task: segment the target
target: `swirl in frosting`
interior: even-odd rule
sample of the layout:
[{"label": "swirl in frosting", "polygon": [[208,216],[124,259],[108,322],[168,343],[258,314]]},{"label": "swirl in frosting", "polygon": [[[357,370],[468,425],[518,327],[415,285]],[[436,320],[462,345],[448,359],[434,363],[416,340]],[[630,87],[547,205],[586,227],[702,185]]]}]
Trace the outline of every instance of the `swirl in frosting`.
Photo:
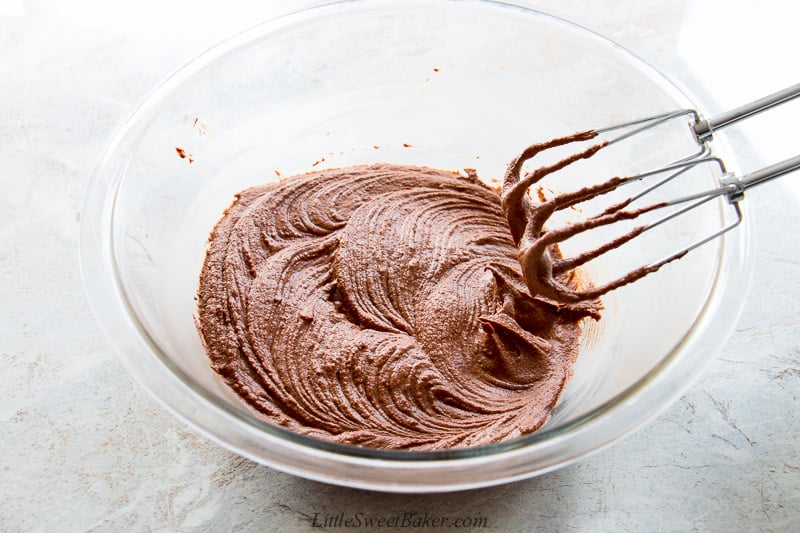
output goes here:
[{"label": "swirl in frosting", "polygon": [[[517,247],[502,209],[500,195],[474,176],[420,167],[377,164],[308,173],[240,192],[212,232],[198,291],[198,328],[214,369],[259,417],[297,432],[342,443],[393,449],[442,449],[487,444],[533,432],[546,422],[568,379],[578,352],[581,319],[590,314],[530,294],[521,273]],[[571,272],[560,281],[577,284]]]}]

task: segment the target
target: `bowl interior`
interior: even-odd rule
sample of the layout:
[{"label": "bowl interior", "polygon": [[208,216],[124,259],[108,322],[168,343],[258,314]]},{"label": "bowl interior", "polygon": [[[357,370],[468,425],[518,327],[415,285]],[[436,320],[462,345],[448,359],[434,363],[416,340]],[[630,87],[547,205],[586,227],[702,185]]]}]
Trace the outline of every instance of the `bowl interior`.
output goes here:
[{"label": "bowl interior", "polygon": [[[209,232],[240,189],[311,170],[374,162],[404,163],[456,170],[473,167],[484,180],[501,179],[508,162],[530,143],[687,106],[687,99],[665,80],[624,51],[597,36],[553,18],[505,4],[443,1],[431,2],[341,3],[294,14],[265,24],[202,56],[164,84],[128,123],[114,154],[110,228],[114,267],[120,292],[157,353],[190,375],[211,395],[246,413],[235,397],[210,369],[194,324],[196,288]],[[649,278],[606,296],[603,320],[587,327],[574,376],[544,432],[552,431],[606,404],[658,367],[688,336],[714,290],[727,260],[722,240],[707,246]],[[699,234],[711,233],[728,214],[718,203],[685,224],[669,226],[609,258],[593,262],[587,276],[596,281],[637,266]],[[606,157],[578,165],[550,188],[562,191],[667,160],[665,138],[650,134],[627,144]],[[695,179],[711,186],[718,172],[711,168]]]}]

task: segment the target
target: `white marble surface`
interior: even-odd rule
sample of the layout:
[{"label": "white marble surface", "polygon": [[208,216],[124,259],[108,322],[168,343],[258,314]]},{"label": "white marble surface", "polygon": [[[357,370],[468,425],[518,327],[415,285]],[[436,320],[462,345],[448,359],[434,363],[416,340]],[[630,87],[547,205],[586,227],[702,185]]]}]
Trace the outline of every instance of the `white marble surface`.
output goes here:
[{"label": "white marble surface", "polygon": [[[766,186],[748,197],[756,223],[756,273],[743,315],[721,354],[683,398],[643,429],[597,454],[547,476],[495,488],[435,496],[389,495],[337,488],[299,479],[249,462],[192,433],[165,411],[128,377],[95,324],[82,291],[78,261],[78,230],[82,200],[91,171],[115,125],[167,74],[221,38],[271,15],[286,2],[234,1],[223,3],[141,1],[123,4],[96,1],[0,0],[0,307],[0,531],[188,530],[307,531],[314,513],[385,515],[407,512],[486,518],[490,530],[792,531],[800,529],[800,418],[797,413],[800,384],[800,266],[798,262],[800,175]],[[788,2],[700,0],[539,2],[530,4],[613,37],[690,89],[711,113],[798,81],[797,59],[800,49],[794,24],[800,12]],[[790,103],[785,109],[731,130],[731,140],[745,169],[798,152],[796,128],[800,107]]]}]

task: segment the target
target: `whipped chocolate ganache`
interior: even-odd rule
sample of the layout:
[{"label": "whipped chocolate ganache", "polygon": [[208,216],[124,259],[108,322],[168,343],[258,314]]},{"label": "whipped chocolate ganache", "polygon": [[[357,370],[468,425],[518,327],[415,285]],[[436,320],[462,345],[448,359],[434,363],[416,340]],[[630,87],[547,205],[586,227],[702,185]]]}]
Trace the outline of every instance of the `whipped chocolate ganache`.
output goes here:
[{"label": "whipped chocolate ganache", "polygon": [[[391,449],[441,449],[489,444],[534,431],[547,421],[570,375],[579,350],[580,322],[586,317],[599,318],[599,301],[563,304],[531,292],[522,274],[519,243],[527,222],[520,217],[532,200],[516,191],[511,202],[479,181],[474,172],[463,174],[421,167],[377,164],[312,172],[240,192],[212,232],[198,290],[198,319],[200,334],[213,368],[258,416],[296,432],[336,442]],[[581,284],[574,270],[557,276],[559,285],[577,290]],[[503,191],[519,182],[519,169],[511,167]],[[558,248],[550,247],[545,255],[525,261],[558,259]]]}]

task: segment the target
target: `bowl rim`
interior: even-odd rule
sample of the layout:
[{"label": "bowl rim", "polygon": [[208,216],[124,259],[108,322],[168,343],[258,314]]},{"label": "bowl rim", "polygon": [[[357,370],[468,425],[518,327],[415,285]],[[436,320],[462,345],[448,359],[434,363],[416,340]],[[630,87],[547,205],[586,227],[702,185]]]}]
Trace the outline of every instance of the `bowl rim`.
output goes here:
[{"label": "bowl rim", "polygon": [[[468,448],[428,451],[387,450],[336,443],[302,435],[275,425],[271,425],[205,391],[204,387],[169,359],[150,336],[135,312],[117,271],[114,241],[114,208],[125,171],[115,158],[126,136],[169,92],[193,73],[239,47],[274,30],[295,16],[335,8],[341,5],[375,5],[369,0],[322,0],[302,9],[289,10],[225,40],[185,64],[154,89],[115,131],[92,174],[83,205],[80,230],[80,261],[84,288],[98,323],[129,372],[167,409],[191,427],[225,447],[252,460],[298,476],[346,486],[401,492],[431,492],[488,486],[546,473],[597,451],[656,416],[680,396],[702,372],[694,358],[679,357],[688,351],[702,350],[705,354],[702,366],[710,361],[732,330],[744,304],[743,289],[735,292],[720,289],[729,283],[748,288],[753,268],[751,229],[746,216],[735,234],[724,236],[712,286],[698,316],[684,337],[646,375],[610,400],[573,420],[504,442]],[[623,56],[678,101],[691,103],[695,100],[658,70],[614,41],[584,27],[526,6],[525,1],[471,0],[475,3],[514,9],[579,32]],[[722,265],[729,254],[737,255],[739,268],[723,276]],[[737,169],[735,159],[728,153],[723,135],[717,140],[730,169]],[[718,332],[713,343],[703,338],[702,333],[712,329]],[[591,446],[575,446],[575,439],[591,437]],[[624,423],[617,417],[616,424],[610,414],[625,410]],[[414,3],[395,1],[406,7]],[[455,0],[437,0],[449,4]],[[639,401],[646,394],[648,402]]]}]

